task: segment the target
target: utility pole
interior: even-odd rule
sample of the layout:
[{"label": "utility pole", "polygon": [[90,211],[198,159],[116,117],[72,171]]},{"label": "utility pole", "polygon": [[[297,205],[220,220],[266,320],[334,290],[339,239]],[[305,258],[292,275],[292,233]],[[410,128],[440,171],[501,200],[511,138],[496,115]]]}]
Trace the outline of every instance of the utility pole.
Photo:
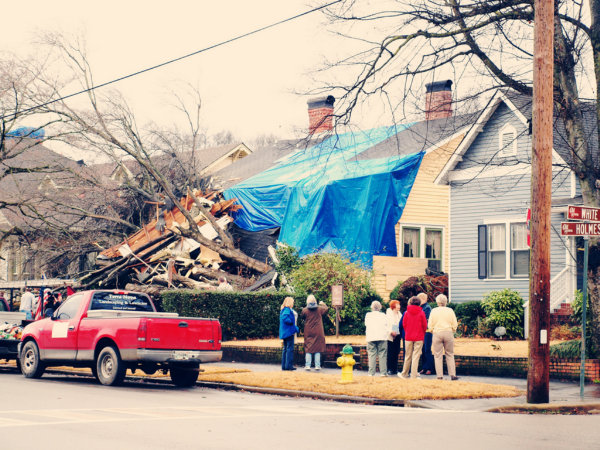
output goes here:
[{"label": "utility pole", "polygon": [[527,403],[549,403],[549,345],[550,311],[550,223],[551,200],[553,128],[553,52],[554,30],[554,0],[535,0],[534,37],[533,98],[532,176],[531,187],[531,256],[529,298],[529,352],[527,386]]}]

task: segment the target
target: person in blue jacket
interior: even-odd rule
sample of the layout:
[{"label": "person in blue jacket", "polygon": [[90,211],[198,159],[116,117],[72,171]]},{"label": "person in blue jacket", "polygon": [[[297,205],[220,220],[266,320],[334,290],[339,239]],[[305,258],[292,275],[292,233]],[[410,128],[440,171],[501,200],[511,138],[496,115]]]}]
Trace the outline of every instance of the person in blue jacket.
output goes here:
[{"label": "person in blue jacket", "polygon": [[282,370],[297,370],[293,367],[294,347],[294,341],[295,335],[299,330],[296,324],[295,314],[293,310],[294,300],[292,297],[286,297],[282,305],[281,304],[280,318],[279,337],[283,340],[282,361]]}]

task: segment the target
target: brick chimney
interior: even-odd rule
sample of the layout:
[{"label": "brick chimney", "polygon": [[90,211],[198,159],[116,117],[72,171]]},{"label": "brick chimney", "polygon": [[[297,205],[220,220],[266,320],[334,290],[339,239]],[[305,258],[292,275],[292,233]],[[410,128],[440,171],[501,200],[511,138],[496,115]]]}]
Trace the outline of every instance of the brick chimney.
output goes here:
[{"label": "brick chimney", "polygon": [[431,120],[451,117],[453,113],[452,108],[452,80],[446,80],[426,84],[425,113],[425,120]]},{"label": "brick chimney", "polygon": [[313,98],[308,100],[309,130],[309,134],[315,134],[332,130],[333,128],[333,107],[335,100],[334,96],[329,95],[327,96]]}]

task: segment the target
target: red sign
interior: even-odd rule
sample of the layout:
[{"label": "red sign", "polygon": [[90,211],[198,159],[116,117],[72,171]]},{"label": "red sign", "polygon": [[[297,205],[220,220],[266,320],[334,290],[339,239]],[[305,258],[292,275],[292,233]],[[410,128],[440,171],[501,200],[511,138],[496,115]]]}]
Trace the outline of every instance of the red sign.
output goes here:
[{"label": "red sign", "polygon": [[568,208],[568,219],[577,220],[583,220],[595,222],[600,222],[600,208],[594,208],[579,206],[573,206],[569,205]]},{"label": "red sign", "polygon": [[531,247],[531,242],[530,229],[531,223],[530,225],[531,219],[531,210],[529,207],[527,210],[526,218],[527,238],[527,246],[530,247]]},{"label": "red sign", "polygon": [[566,222],[561,222],[561,235],[566,236],[600,236],[600,223],[588,223]]}]

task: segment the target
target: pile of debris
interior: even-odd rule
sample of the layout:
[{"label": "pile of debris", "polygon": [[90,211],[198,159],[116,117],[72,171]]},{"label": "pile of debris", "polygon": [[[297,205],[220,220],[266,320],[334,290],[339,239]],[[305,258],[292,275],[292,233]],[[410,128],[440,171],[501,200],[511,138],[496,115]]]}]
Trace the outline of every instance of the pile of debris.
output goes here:
[{"label": "pile of debris", "polygon": [[[255,284],[255,275],[263,275],[259,272],[245,269],[239,262],[223,256],[239,250],[233,249],[228,238],[227,227],[233,220],[229,214],[242,208],[233,200],[224,200],[219,196],[220,192],[188,192],[180,203],[198,225],[198,241],[190,237],[188,220],[179,208],[167,199],[163,202],[156,202],[156,218],[122,242],[101,252],[96,262],[101,267],[89,273],[80,280],[80,289],[95,286],[102,288],[122,288],[156,294],[165,288],[216,289],[219,278],[224,276],[231,285],[238,289],[247,288]],[[212,247],[201,244],[199,240]]]}]

